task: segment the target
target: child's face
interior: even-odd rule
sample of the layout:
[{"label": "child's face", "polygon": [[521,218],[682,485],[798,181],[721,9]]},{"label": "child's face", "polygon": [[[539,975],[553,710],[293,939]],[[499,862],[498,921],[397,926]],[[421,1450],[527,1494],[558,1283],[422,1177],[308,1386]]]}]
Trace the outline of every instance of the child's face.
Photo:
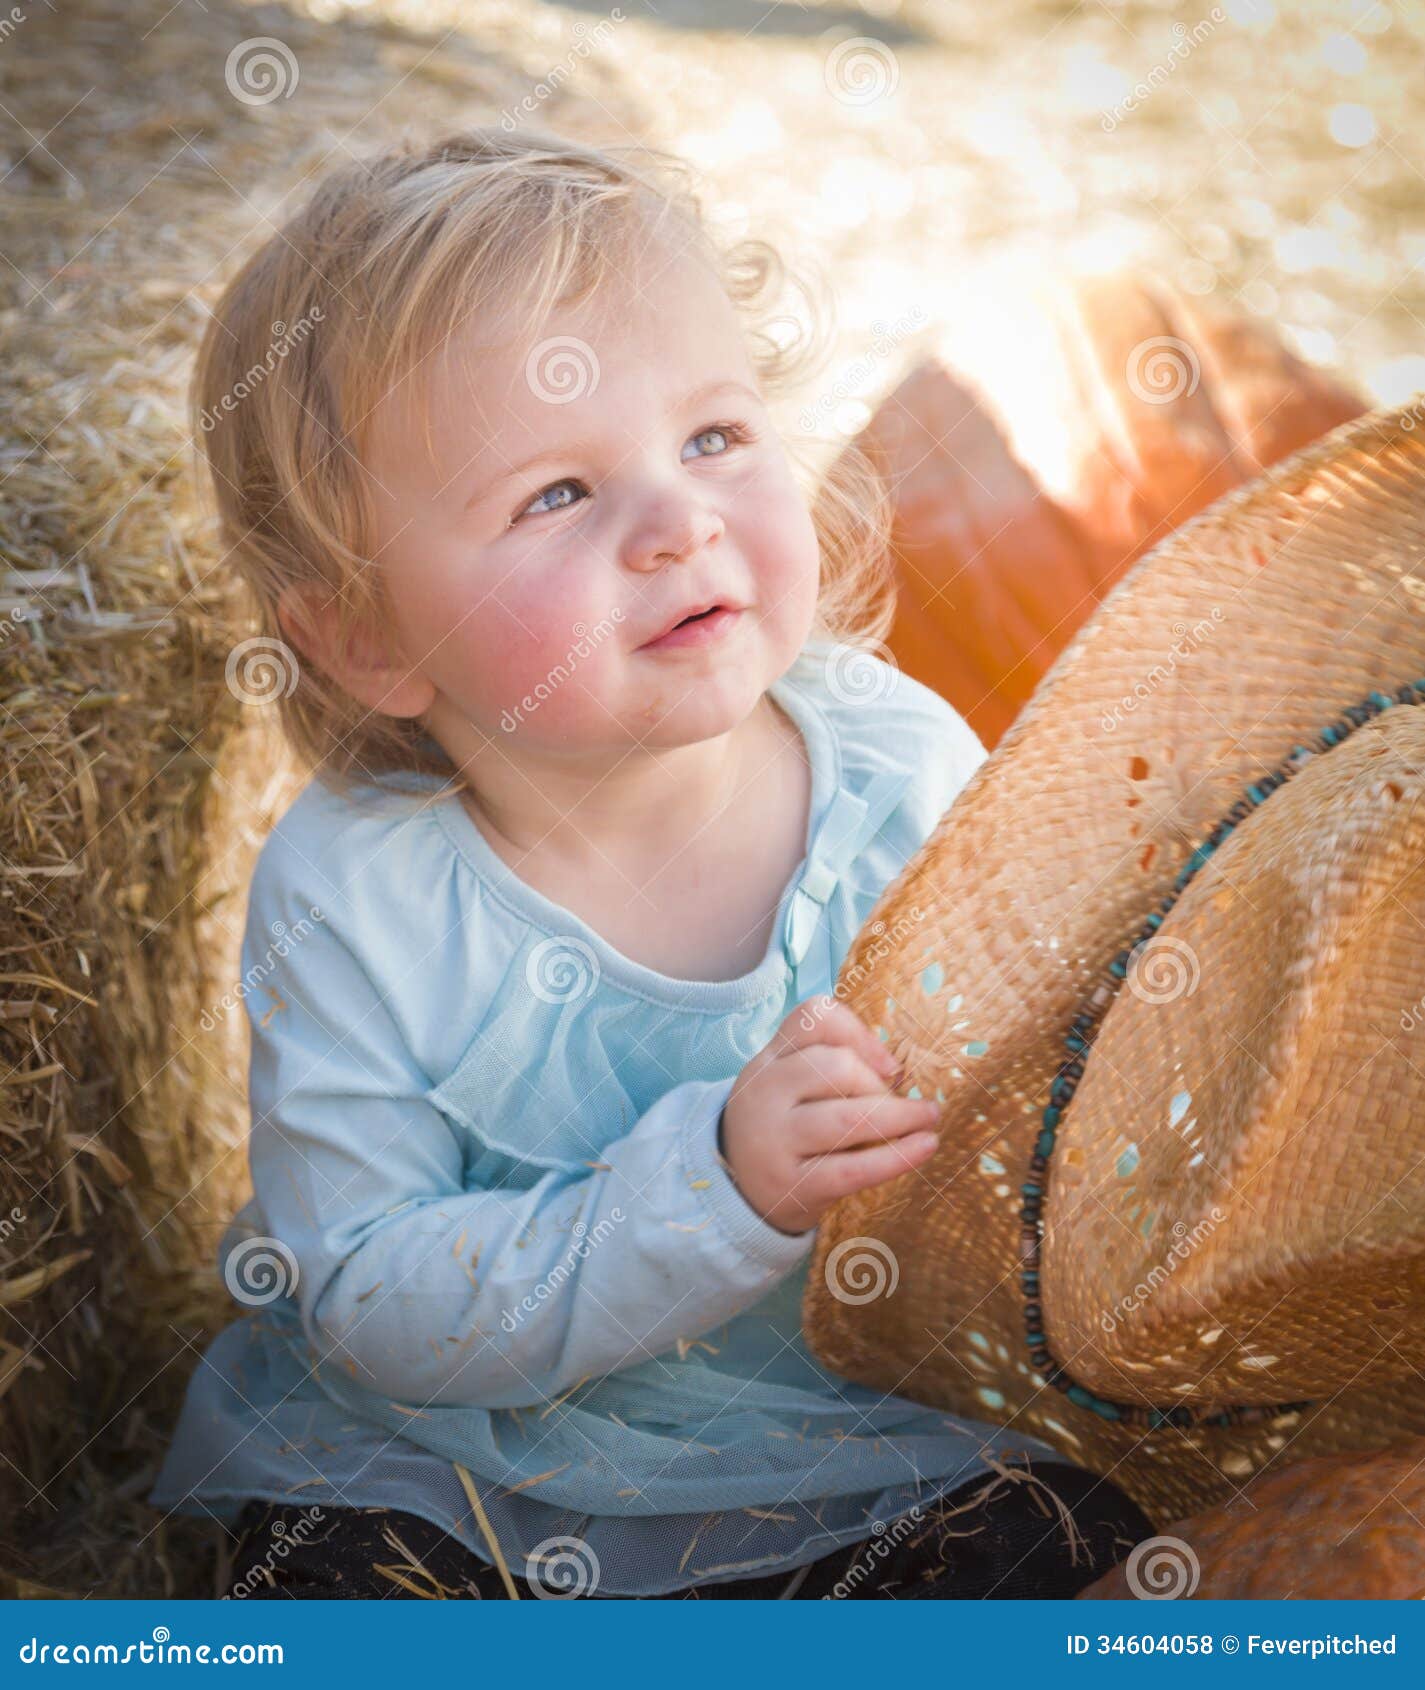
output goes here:
[{"label": "child's face", "polygon": [[[760,398],[735,311],[713,276],[694,259],[680,257],[646,270],[642,299],[632,291],[552,315],[537,340],[490,352],[460,340],[431,373],[433,465],[418,427],[384,402],[374,419],[370,460],[378,515],[378,556],[403,654],[430,689],[425,725],[458,764],[490,735],[513,751],[572,754],[691,743],[730,730],[793,662],[811,627],[818,587],[818,546],[808,510]],[[650,645],[675,620],[712,602],[729,608],[692,638]]]}]

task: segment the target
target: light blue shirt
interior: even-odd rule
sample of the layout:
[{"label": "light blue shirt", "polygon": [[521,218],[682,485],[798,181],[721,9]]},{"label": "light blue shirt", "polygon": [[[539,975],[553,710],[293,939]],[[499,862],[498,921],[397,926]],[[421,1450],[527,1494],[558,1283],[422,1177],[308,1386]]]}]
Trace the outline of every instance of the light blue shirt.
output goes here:
[{"label": "light blue shirt", "polygon": [[251,1023],[251,1198],[222,1239],[218,1267],[245,1312],[214,1339],[197,1368],[151,1503],[233,1521],[244,1499],[399,1508],[425,1516],[491,1560],[459,1469],[465,1469],[511,1570],[533,1575],[572,1537],[603,1594],[639,1594],[804,1565],[983,1471],[983,1451],[1062,1459],[1031,1436],[953,1417],[836,1378],[813,1361],[800,1334],[800,1306],[811,1239],[772,1229],[741,1197],[717,1151],[717,1119],[737,1075],[799,1001],[833,989],[841,960],[877,900],[985,756],[979,740],[945,700],[871,655],[810,647],[769,691],[802,732],[813,780],[806,855],[781,897],[767,953],[751,972],[724,982],[675,979],[624,957],[579,918],[523,882],[493,850],[457,797],[426,803],[435,777],[388,776],[347,798],[312,780],[264,842],[252,881],[239,988]]}]

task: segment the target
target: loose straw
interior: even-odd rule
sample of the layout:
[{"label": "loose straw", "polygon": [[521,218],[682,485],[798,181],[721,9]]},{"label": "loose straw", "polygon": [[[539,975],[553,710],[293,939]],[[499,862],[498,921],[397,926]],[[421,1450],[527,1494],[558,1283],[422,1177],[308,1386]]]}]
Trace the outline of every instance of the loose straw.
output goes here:
[{"label": "loose straw", "polygon": [[461,1464],[453,1463],[455,1469],[465,1489],[475,1516],[493,1556],[509,1598],[518,1601],[519,1596],[501,1548],[488,1520],[486,1513],[470,1474]]}]

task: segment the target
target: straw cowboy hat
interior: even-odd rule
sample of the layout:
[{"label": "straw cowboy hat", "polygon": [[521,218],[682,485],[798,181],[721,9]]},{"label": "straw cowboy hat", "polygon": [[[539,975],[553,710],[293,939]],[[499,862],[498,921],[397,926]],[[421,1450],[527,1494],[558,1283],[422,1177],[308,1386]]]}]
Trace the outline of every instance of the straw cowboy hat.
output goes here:
[{"label": "straw cowboy hat", "polygon": [[1425,1430],[1425,708],[1425,514],[1425,409],[1360,417],[1223,499],[1144,557],[1099,606],[918,854],[882,898],[843,964],[836,993],[886,1038],[919,1094],[943,1101],[940,1151],[921,1170],[843,1201],[822,1220],[803,1313],[812,1350],[842,1376],[1036,1435],[1118,1483],[1158,1522],[1208,1509],[1274,1462],[1385,1446]]}]

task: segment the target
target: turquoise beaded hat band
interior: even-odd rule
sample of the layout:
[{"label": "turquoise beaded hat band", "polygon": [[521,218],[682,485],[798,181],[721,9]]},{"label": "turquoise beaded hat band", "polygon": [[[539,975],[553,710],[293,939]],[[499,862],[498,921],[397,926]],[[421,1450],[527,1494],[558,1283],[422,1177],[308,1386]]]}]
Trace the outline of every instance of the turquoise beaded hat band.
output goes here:
[{"label": "turquoise beaded hat band", "polygon": [[1313,746],[1297,745],[1279,766],[1255,780],[1211,830],[1175,877],[1171,891],[1146,919],[1127,948],[1118,952],[1073,1019],[1064,1040],[1068,1054],[1053,1081],[1021,1194],[1020,1284],[1024,1300],[1024,1336],[1033,1366],[1073,1403],[1109,1421],[1145,1428],[1252,1425],[1309,1408],[1310,1401],[1212,1408],[1179,1404],[1163,1408],[1105,1398],[1076,1382],[1048,1346],[1040,1296],[1040,1271],[1044,1206],[1050,1162],[1069,1106],[1085,1068],[1085,1061],[1109,1005],[1126,979],[1136,948],[1152,939],[1190,881],[1236,827],[1313,757],[1342,743],[1352,732],[1392,706],[1425,703],[1425,678],[1401,686],[1393,697],[1375,690],[1320,732]]}]

